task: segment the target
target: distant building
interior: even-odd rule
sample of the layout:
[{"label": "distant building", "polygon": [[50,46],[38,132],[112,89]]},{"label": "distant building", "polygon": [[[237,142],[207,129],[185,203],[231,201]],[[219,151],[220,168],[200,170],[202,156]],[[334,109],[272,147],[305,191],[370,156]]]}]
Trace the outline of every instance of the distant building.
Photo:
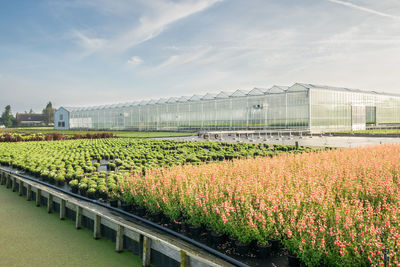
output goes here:
[{"label": "distant building", "polygon": [[258,88],[248,91],[238,90],[234,92],[221,92],[217,94],[196,95],[185,97],[154,100],[88,107],[60,108],[55,115],[55,129],[99,129],[153,131],[186,131],[209,130],[251,130],[294,129],[307,130],[313,133],[335,131],[362,130],[368,125],[382,127],[400,125],[400,94],[394,94],[300,83],[296,83],[290,87],[284,86],[274,86],[268,89]]},{"label": "distant building", "polygon": [[55,112],[54,121],[54,129],[57,130],[63,130],[68,129],[70,128],[69,123],[69,121],[70,111],[74,109],[72,108],[67,108],[61,107]]},{"label": "distant building", "polygon": [[45,117],[43,114],[27,113],[17,113],[16,116],[17,124],[23,126],[30,126],[39,125],[43,123],[44,123]]}]

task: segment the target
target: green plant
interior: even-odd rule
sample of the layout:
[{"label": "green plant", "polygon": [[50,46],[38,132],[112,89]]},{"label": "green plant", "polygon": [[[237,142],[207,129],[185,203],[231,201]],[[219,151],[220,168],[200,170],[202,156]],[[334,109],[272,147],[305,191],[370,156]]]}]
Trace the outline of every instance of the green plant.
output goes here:
[{"label": "green plant", "polygon": [[71,180],[69,183],[69,186],[73,188],[78,188],[79,182],[77,179],[73,179],[75,180]]}]

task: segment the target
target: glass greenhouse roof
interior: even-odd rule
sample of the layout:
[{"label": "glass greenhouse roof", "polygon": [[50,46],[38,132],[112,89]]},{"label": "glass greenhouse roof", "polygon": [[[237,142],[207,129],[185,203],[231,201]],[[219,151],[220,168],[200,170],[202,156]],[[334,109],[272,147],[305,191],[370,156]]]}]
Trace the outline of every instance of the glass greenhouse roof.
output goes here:
[{"label": "glass greenhouse roof", "polygon": [[285,92],[289,92],[306,91],[312,88],[321,89],[341,91],[359,92],[361,93],[380,94],[387,95],[400,96],[400,94],[389,93],[385,93],[374,91],[367,91],[363,90],[346,88],[342,87],[337,87],[322,85],[318,85],[303,83],[296,83],[290,87],[286,86],[281,86],[275,85],[268,89],[262,88],[254,88],[250,91],[240,90],[240,89],[233,92],[222,91],[218,93],[208,93],[204,95],[194,95],[189,97],[187,96],[164,98],[148,100],[137,101],[125,103],[121,103],[108,105],[104,105],[88,107],[64,107],[68,111],[81,111],[98,110],[114,108],[120,108],[138,106],[142,106],[152,104],[162,104],[180,102],[180,103],[206,100],[221,99],[225,99],[235,97],[241,97],[263,95],[284,93]]}]

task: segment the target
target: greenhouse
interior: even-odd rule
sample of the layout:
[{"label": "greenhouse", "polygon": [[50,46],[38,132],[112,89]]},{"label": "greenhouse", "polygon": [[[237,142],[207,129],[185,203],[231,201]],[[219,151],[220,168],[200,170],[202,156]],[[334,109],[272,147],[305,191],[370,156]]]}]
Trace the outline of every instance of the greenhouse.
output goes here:
[{"label": "greenhouse", "polygon": [[55,129],[99,129],[153,131],[246,130],[297,129],[308,131],[315,133],[321,132],[365,129],[367,125],[386,126],[400,123],[400,95],[353,89],[297,83],[290,87],[282,86],[274,86],[268,89],[256,88],[249,91],[238,90],[234,92],[221,92],[217,94],[196,95],[154,100],[88,107],[60,107],[55,114]]}]

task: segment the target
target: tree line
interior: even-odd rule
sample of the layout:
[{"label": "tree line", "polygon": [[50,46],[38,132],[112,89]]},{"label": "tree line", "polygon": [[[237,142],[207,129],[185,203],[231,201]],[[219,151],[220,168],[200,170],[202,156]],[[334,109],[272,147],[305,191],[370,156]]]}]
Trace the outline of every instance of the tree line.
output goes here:
[{"label": "tree line", "polygon": [[[7,105],[0,118],[0,125],[5,125],[3,126],[8,127],[17,126],[18,123],[16,117],[12,114],[11,109],[11,105]],[[54,114],[56,110],[52,107],[52,103],[48,102],[46,106],[42,111],[43,119],[43,123],[47,125],[48,125],[54,122]],[[30,108],[29,114],[33,114],[33,110],[31,109]]]}]

